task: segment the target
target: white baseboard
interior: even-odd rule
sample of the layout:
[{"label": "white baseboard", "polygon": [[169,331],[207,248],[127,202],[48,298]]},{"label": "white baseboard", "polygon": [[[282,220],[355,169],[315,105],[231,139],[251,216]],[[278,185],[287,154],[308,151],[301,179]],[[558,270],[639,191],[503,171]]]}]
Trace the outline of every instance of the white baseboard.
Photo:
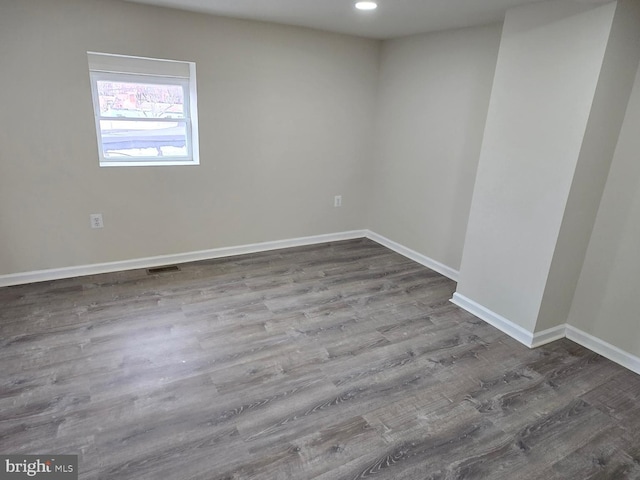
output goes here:
[{"label": "white baseboard", "polygon": [[[346,240],[366,237],[453,280],[458,281],[459,272],[441,263],[369,230],[350,231],[220,248],[112,262],[0,275],[0,287],[97,274],[183,263],[307,245]],[[534,348],[565,337],[623,366],[640,375],[640,358],[579,329],[570,325],[564,324],[536,333],[531,332],[476,302],[456,292],[452,297],[451,302],[490,324],[526,346]]]},{"label": "white baseboard", "polygon": [[453,294],[452,302],[472,314],[492,325],[529,348],[535,348],[565,337],[602,356],[640,375],[640,357],[631,354],[605,341],[568,324],[564,324],[536,333],[530,332],[511,321],[458,293]]},{"label": "white baseboard", "polygon": [[605,341],[585,332],[570,325],[566,325],[566,337],[571,340],[616,363],[623,366],[640,375],[640,357],[636,356],[624,351],[617,347]]},{"label": "white baseboard", "polygon": [[458,282],[459,271],[453,269],[433,259],[404,246],[372,231],[366,231],[366,237],[400,254],[449,278],[454,281]]},{"label": "white baseboard", "polygon": [[58,268],[4,275],[0,275],[0,287],[82,276],[136,269],[183,263],[259,252],[301,246],[366,237],[369,231],[363,230],[350,231],[274,241],[237,246],[190,252],[157,256],[104,263]]},{"label": "white baseboard", "polygon": [[534,334],[502,316],[490,310],[476,302],[456,292],[453,295],[451,302],[495,327],[526,346],[531,347],[534,343]]},{"label": "white baseboard", "polygon": [[529,348],[535,348],[565,337],[566,325],[562,324],[539,332],[531,332],[510,320],[498,314],[463,295],[456,292],[453,295],[451,302],[490,324]]},{"label": "white baseboard", "polygon": [[443,264],[368,230],[355,230],[349,231],[243,245],[198,251],[164,255],[111,262],[76,266],[0,275],[0,287],[54,280],[90,275],[184,263],[279,249],[366,237],[456,281],[458,276],[458,272]]},{"label": "white baseboard", "polygon": [[566,324],[563,324],[556,326],[533,334],[532,343],[528,346],[531,348],[535,348],[552,342],[566,337]]}]

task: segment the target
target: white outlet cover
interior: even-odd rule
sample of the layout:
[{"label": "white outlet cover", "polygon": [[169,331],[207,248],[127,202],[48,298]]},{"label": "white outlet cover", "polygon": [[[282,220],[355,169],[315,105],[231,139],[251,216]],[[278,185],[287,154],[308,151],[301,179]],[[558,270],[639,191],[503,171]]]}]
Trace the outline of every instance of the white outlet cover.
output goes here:
[{"label": "white outlet cover", "polygon": [[102,214],[90,214],[90,220],[91,228],[102,228],[104,227]]}]

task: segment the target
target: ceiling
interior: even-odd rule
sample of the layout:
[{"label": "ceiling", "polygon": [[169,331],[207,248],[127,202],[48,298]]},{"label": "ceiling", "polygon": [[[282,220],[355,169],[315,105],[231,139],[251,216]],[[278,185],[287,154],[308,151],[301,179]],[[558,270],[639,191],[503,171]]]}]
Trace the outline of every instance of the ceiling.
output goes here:
[{"label": "ceiling", "polygon": [[505,12],[508,8],[543,0],[378,0],[378,9],[370,12],[359,12],[354,7],[355,0],[125,0],[131,2],[163,6],[224,16],[273,22],[308,27],[370,38],[385,39],[427,32],[489,23],[502,20]]}]

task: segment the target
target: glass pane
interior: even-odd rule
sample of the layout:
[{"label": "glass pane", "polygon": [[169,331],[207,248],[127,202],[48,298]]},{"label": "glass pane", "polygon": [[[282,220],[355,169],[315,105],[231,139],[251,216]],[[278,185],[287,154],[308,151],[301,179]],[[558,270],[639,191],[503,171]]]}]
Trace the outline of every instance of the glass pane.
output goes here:
[{"label": "glass pane", "polygon": [[102,139],[103,154],[105,158],[122,160],[155,157],[188,157],[186,126],[185,122],[143,122],[132,120],[100,120]]},{"label": "glass pane", "polygon": [[184,103],[184,91],[182,85],[147,84],[143,83],[99,80],[97,85],[101,116],[133,118],[185,118]]}]

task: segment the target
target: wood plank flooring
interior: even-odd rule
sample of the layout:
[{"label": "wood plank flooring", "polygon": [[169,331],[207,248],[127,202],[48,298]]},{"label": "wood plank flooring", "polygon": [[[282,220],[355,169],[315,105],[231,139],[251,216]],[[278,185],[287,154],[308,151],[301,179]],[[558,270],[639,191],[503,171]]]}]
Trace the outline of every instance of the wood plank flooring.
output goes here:
[{"label": "wood plank flooring", "polygon": [[640,479],[640,377],[565,339],[532,351],[449,302],[455,283],[373,242],[362,239],[180,265],[180,271],[149,275],[144,269],[0,289],[0,453],[45,454],[79,454],[80,479],[226,480],[235,479],[352,480],[369,478],[403,480],[472,479]]}]

